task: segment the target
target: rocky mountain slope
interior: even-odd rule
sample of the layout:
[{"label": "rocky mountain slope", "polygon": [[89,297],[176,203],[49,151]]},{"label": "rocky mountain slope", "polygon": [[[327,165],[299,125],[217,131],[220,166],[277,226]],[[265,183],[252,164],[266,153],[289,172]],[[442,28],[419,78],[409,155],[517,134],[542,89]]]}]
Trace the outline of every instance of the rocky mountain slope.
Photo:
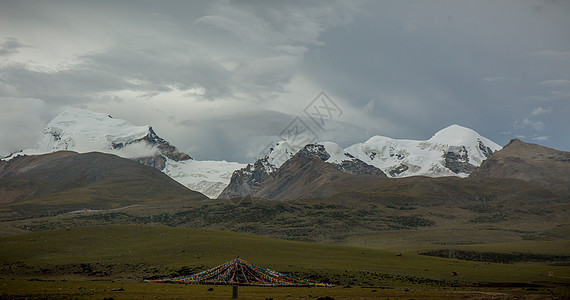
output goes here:
[{"label": "rocky mountain slope", "polygon": [[327,197],[344,190],[355,181],[365,182],[369,180],[375,181],[386,176],[382,171],[372,166],[368,165],[357,159],[351,160],[346,160],[341,163],[328,162],[331,157],[325,150],[325,146],[321,145],[309,144],[296,153],[293,157],[288,160],[277,170],[271,173],[265,181],[254,190],[251,196],[271,199],[286,200],[316,197]]},{"label": "rocky mountain slope", "polygon": [[[303,149],[308,154],[318,157],[323,161],[333,165],[339,170],[354,174],[376,175],[386,177],[399,178],[419,175],[433,177],[451,176],[466,177],[472,172],[488,157],[495,151],[500,150],[500,146],[470,129],[457,125],[452,125],[436,133],[433,137],[426,141],[404,140],[393,139],[380,136],[376,136],[363,143],[359,143],[343,149],[335,143],[329,142],[312,145],[306,145]],[[295,155],[294,147],[286,141],[281,141],[272,149],[269,154],[240,170],[235,171],[227,188],[220,194],[219,198],[228,198],[248,195],[256,189],[286,162]]]},{"label": "rocky mountain slope", "polygon": [[570,152],[557,150],[534,144],[523,142],[517,139],[513,139],[502,149],[496,152],[483,162],[481,166],[470,175],[471,178],[513,178],[535,183],[552,191],[570,194]]},{"label": "rocky mountain slope", "polygon": [[414,176],[402,178],[391,178],[373,173],[365,174],[356,174],[341,170],[341,166],[326,162],[325,157],[320,157],[311,151],[312,145],[307,145],[277,169],[267,175],[266,179],[250,191],[245,197],[254,199],[259,198],[278,200],[313,199],[336,199],[336,201],[370,201],[387,204],[406,205],[438,206],[453,203],[459,204],[474,201],[489,203],[499,200],[514,199],[518,201],[545,201],[549,200],[560,201],[564,200],[564,195],[546,189],[535,183],[529,183],[518,179],[508,178],[478,178],[472,177],[464,178],[453,176],[436,177]]},{"label": "rocky mountain slope", "polygon": [[159,169],[177,181],[189,188],[203,193],[211,198],[215,198],[229,182],[232,172],[244,166],[243,164],[223,161],[200,161],[194,160],[187,154],[180,151],[167,141],[158,136],[150,125],[136,126],[125,120],[117,119],[109,115],[82,109],[68,109],[60,114],[46,125],[44,131],[35,148],[21,151],[2,160],[9,160],[18,155],[33,155],[49,153],[64,150],[76,151],[82,153],[95,151],[113,154],[134,160],[146,165]]},{"label": "rocky mountain slope", "polygon": [[[339,197],[347,201],[353,198],[362,199],[376,198],[380,201],[398,201],[399,203],[441,205],[448,202],[481,201],[485,202],[510,199],[516,199],[520,201],[543,201],[547,199],[566,202],[570,193],[570,153],[514,140],[502,149],[495,152],[489,147],[484,147],[490,142],[477,137],[474,143],[459,140],[463,145],[461,149],[463,160],[455,160],[455,164],[464,166],[470,162],[485,156],[490,155],[479,167],[469,167],[475,169],[469,177],[459,176],[407,176],[403,178],[390,178],[372,164],[376,157],[372,158],[366,163],[331,143],[307,145],[288,159],[283,159],[285,145],[280,145],[267,156],[244,169],[235,172],[229,185],[221,195],[229,197],[247,197],[286,200],[308,198]],[[441,142],[446,135],[437,133],[431,140],[434,148],[442,150],[439,162],[444,166],[450,163],[451,150],[457,148]],[[277,166],[270,163],[275,161],[283,163]],[[281,159],[276,159],[275,154],[280,152]],[[403,155],[403,161],[413,155]],[[439,140],[439,144],[432,141]]]},{"label": "rocky mountain slope", "polygon": [[[358,175],[372,175],[382,177],[387,177],[380,169],[365,163],[346,152],[336,144],[331,142],[327,142],[319,144],[311,144],[305,145],[302,149],[297,152],[291,151],[292,147],[285,141],[277,144],[267,156],[233,173],[230,183],[219,196],[219,198],[229,198],[250,195],[259,196],[264,194],[258,190],[263,182],[266,187],[266,180],[282,180],[283,174],[288,174],[286,182],[302,182],[307,172],[315,172],[310,176],[319,177],[324,174],[334,173],[335,174],[346,173]],[[307,191],[299,190],[295,195],[300,196]],[[298,173],[296,172],[301,169],[306,172]],[[288,198],[294,194],[286,193]],[[296,189],[303,189],[300,185]],[[326,176],[319,179],[323,181]],[[300,178],[293,178],[296,176]]]},{"label": "rocky mountain slope", "polygon": [[8,161],[0,161],[0,201],[2,216],[7,213],[11,214],[16,217],[43,214],[57,214],[74,210],[89,209],[109,209],[138,204],[144,204],[182,200],[199,200],[208,199],[204,195],[186,188],[155,168],[149,167],[128,159],[121,158],[115,155],[95,152],[81,154],[69,151],[60,151],[48,154],[31,156],[23,155],[18,156]]}]

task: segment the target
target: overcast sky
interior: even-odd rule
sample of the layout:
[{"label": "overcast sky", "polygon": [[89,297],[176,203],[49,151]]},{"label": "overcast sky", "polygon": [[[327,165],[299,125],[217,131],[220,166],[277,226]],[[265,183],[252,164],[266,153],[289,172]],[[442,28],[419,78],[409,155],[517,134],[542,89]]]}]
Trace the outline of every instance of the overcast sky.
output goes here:
[{"label": "overcast sky", "polygon": [[[46,123],[67,107],[79,107],[107,113],[139,125],[151,125],[159,135],[195,158],[251,162],[295,120],[308,127],[319,141],[334,141],[345,147],[375,135],[413,139],[428,139],[437,131],[451,124],[466,126],[502,145],[515,138],[563,150],[570,151],[570,1],[338,1],[41,1],[1,0],[0,5],[0,154],[32,147]],[[313,122],[306,113],[315,111],[311,104],[323,90],[336,105],[327,117]]]}]

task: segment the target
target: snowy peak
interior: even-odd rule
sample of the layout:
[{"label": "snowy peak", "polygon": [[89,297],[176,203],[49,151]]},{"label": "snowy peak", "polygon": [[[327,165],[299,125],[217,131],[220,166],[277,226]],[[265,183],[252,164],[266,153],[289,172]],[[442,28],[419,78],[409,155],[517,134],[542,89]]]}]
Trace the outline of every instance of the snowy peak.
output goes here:
[{"label": "snowy peak", "polygon": [[178,161],[192,159],[187,154],[180,152],[172,145],[157,135],[149,125],[137,126],[125,120],[114,118],[107,114],[76,108],[64,111],[47,124],[44,130],[44,134],[37,145],[36,151],[46,153],[64,150],[71,150],[79,152],[87,152],[96,151],[110,153],[127,158],[147,158],[159,155]]},{"label": "snowy peak", "polygon": [[149,133],[149,126],[136,126],[124,120],[112,118],[110,115],[90,111],[82,109],[68,109],[60,114],[47,124],[44,130],[44,135],[36,147],[37,150],[49,152],[64,150],[74,150],[81,152],[99,150],[113,150],[118,148],[117,145],[123,145],[141,139]]},{"label": "snowy peak", "polygon": [[193,190],[201,192],[211,198],[216,198],[228,184],[233,171],[242,168],[243,164],[221,161],[195,161],[188,154],[181,152],[167,141],[158,136],[150,125],[137,126],[125,120],[117,119],[107,114],[81,109],[72,108],[61,113],[46,125],[43,135],[34,149],[27,149],[6,158],[7,161],[20,154],[32,155],[49,153],[64,150],[69,150],[82,153],[87,152],[101,152],[113,154],[125,158],[129,158],[143,164],[159,169],[180,183]]},{"label": "snowy peak", "polygon": [[386,175],[379,169],[360,160],[349,153],[344,151],[338,144],[331,142],[326,142],[318,144],[308,144],[297,153],[292,159],[296,157],[305,158],[318,158],[325,162],[330,164],[340,171],[347,173],[358,175],[373,175],[381,177],[386,177]]},{"label": "snowy peak", "polygon": [[282,141],[277,143],[274,147],[270,148],[269,153],[252,164],[248,164],[240,169],[233,171],[228,185],[224,187],[223,191],[219,194],[218,198],[228,198],[245,196],[249,194],[268,178],[270,174],[277,170],[297,152],[291,144],[286,141]]},{"label": "snowy peak", "polygon": [[145,141],[149,144],[154,145],[160,150],[160,152],[168,158],[175,161],[179,161],[192,160],[190,156],[185,153],[178,151],[178,149],[165,140],[161,138],[153,131],[152,127],[149,127],[149,132],[146,136],[141,139]]},{"label": "snowy peak", "polygon": [[460,146],[455,152],[459,152],[467,154],[473,165],[478,166],[495,151],[502,149],[501,146],[486,138],[480,135],[475,131],[471,129],[457,125],[452,125],[439,131],[431,138],[427,141],[434,144],[445,145],[449,145],[451,150],[452,148]]},{"label": "snowy peak", "polygon": [[453,176],[466,177],[488,157],[494,152],[500,150],[500,146],[471,129],[457,125],[452,125],[441,130],[428,140],[401,140],[378,136],[372,137],[368,141],[350,146],[346,150],[358,158],[381,169],[391,177],[405,177],[419,175],[434,177],[447,176]]},{"label": "snowy peak", "polygon": [[229,184],[220,195],[220,199],[250,195],[258,190],[266,180],[286,162],[297,159],[317,158],[332,165],[339,170],[347,173],[373,175],[381,177],[406,177],[419,175],[432,177],[451,176],[466,177],[478,167],[484,160],[501,147],[473,130],[459,125],[452,125],[439,131],[428,140],[403,140],[380,136],[375,136],[363,143],[358,143],[343,150],[338,144],[331,142],[326,142],[315,144],[308,144],[300,149],[296,150],[286,141],[279,142],[271,149],[269,154],[244,168],[233,173]]},{"label": "snowy peak", "polygon": [[[484,152],[488,152],[487,148],[494,152],[499,150],[503,147],[480,135],[475,131],[469,128],[464,127],[455,124],[445,128],[439,131],[432,137],[427,141],[434,143],[440,144],[455,145],[459,145],[457,144],[472,146],[475,148],[480,148]],[[483,155],[490,156],[490,152],[488,155],[482,153]]]},{"label": "snowy peak", "polygon": [[311,158],[315,157],[320,159],[328,163],[335,164],[339,164],[345,161],[350,161],[354,160],[354,157],[344,151],[338,144],[331,142],[322,142],[324,143],[312,144],[307,144],[300,150],[294,155],[301,156],[307,158]]},{"label": "snowy peak", "polygon": [[332,142],[327,142],[316,144],[310,144],[306,145],[302,148],[295,149],[288,141],[284,140],[277,143],[274,147],[270,148],[269,154],[262,158],[252,165],[248,165],[249,172],[260,171],[270,173],[275,171],[296,154],[301,151],[305,151],[311,155],[322,157],[326,156],[327,158],[322,160],[331,163],[340,163],[345,160],[350,160],[354,157],[345,155],[345,151],[337,144]]},{"label": "snowy peak", "polygon": [[277,143],[275,147],[271,148],[268,155],[261,159],[262,164],[268,172],[272,172],[278,169],[284,163],[291,158],[297,153],[302,150],[317,156],[327,156],[327,159],[322,159],[327,162],[332,163],[340,163],[347,160],[352,160],[354,157],[346,152],[337,144],[333,142],[324,142],[316,144],[310,144],[306,145],[302,148],[295,149],[288,141],[284,140]]},{"label": "snowy peak", "polygon": [[329,163],[340,164],[344,161],[350,161],[354,160],[354,156],[353,156],[349,153],[348,153],[337,144],[332,142],[324,142],[319,144],[323,146],[326,153],[330,155],[330,157],[325,161]]},{"label": "snowy peak", "polygon": [[249,164],[245,167],[234,172],[229,184],[220,195],[219,198],[224,198],[241,197],[255,194],[264,182],[270,179],[273,173],[281,168],[286,161],[289,164],[300,160],[304,161],[308,161],[315,158],[325,162],[333,166],[338,170],[347,173],[362,175],[373,175],[383,177],[387,176],[379,169],[366,163],[346,152],[337,144],[332,142],[327,142],[316,144],[308,144],[297,151],[291,149],[290,144],[286,141],[280,141],[274,148],[270,149],[270,153],[262,159],[258,159],[254,164]]},{"label": "snowy peak", "polygon": [[432,143],[444,145],[462,145],[467,149],[471,150],[470,157],[476,164],[478,166],[494,152],[501,150],[503,148],[489,139],[480,135],[475,130],[457,125],[452,125],[439,131],[432,137],[428,141]]},{"label": "snowy peak", "polygon": [[433,142],[444,144],[452,144],[459,143],[472,140],[481,137],[477,132],[469,128],[465,127],[455,124],[454,124],[442,129],[433,135],[428,141]]},{"label": "snowy peak", "polygon": [[276,147],[271,148],[269,154],[262,158],[261,161],[263,165],[267,170],[268,172],[272,172],[279,168],[282,164],[292,157],[299,149],[297,149],[287,141],[280,141],[274,146]]}]

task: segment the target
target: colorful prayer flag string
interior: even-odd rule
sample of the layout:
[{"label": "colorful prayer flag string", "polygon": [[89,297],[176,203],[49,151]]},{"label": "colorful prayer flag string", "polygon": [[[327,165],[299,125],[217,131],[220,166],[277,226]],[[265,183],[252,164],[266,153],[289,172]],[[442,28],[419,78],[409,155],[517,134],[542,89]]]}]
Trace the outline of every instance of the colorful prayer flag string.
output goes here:
[{"label": "colorful prayer flag string", "polygon": [[210,269],[188,276],[182,276],[173,278],[169,278],[157,280],[146,280],[143,282],[160,283],[185,283],[223,285],[237,285],[260,286],[308,286],[331,287],[331,284],[321,283],[299,278],[264,268],[248,262],[238,257],[228,262]]}]

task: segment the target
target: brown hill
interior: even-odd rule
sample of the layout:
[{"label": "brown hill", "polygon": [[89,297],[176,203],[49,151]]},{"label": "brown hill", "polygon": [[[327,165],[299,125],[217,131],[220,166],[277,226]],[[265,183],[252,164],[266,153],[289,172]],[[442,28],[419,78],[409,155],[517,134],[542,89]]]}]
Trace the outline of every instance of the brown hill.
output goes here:
[{"label": "brown hill", "polygon": [[570,152],[562,151],[549,148],[535,144],[523,142],[517,139],[513,139],[502,149],[494,153],[486,160],[482,164],[477,170],[470,175],[470,178],[513,178],[535,183],[554,192],[559,193],[570,194]]},{"label": "brown hill", "polygon": [[83,209],[106,209],[138,204],[148,204],[156,201],[191,200],[198,200],[207,199],[204,195],[190,190],[179,184],[157,169],[142,165],[136,162],[113,155],[94,152],[83,154],[67,151],[62,151],[49,154],[34,156],[19,156],[9,161],[0,161],[0,212],[14,216],[23,216],[49,214],[55,214],[72,210]]},{"label": "brown hill", "polygon": [[369,175],[357,175],[340,171],[334,166],[325,162],[318,158],[301,155],[295,155],[267,178],[251,195],[260,198],[283,200],[318,198],[336,199],[342,201],[372,201],[378,203],[390,203],[400,205],[442,205],[448,203],[464,203],[472,201],[496,201],[500,200],[535,201],[544,201],[560,199],[558,195],[535,184],[516,179],[506,178],[470,178],[444,177],[436,178],[417,176],[396,179]]},{"label": "brown hill", "polygon": [[[337,174],[333,177],[351,178],[348,176],[338,175],[341,173],[345,173],[357,175],[371,175],[379,177],[387,177],[383,171],[358,159],[347,153],[345,155],[351,158],[338,163],[332,163],[326,162],[331,156],[323,145],[319,144],[307,144],[291,158],[295,161],[284,165],[287,170],[281,170],[281,172],[273,173],[267,156],[256,161],[253,165],[249,164],[245,167],[233,173],[229,184],[218,197],[220,199],[250,196],[259,196],[261,188],[267,190],[268,186],[278,185],[275,188],[268,188],[272,190],[267,197],[273,198],[279,194],[283,194],[278,197],[280,199],[284,197],[288,199],[307,196],[307,192],[321,196],[328,196],[329,190],[322,190],[323,186],[314,186],[310,187],[300,181],[296,178],[297,170],[303,170],[298,176],[309,176],[306,171],[311,171],[313,167],[316,172],[309,177],[314,178],[319,177],[319,183],[324,184],[330,176],[330,174]],[[294,193],[282,193],[285,186],[289,185],[294,181],[296,187],[286,187]],[[321,163],[311,160],[311,157],[322,161]],[[310,164],[311,168],[303,165]],[[265,182],[271,179],[271,182]],[[337,179],[335,182],[340,183]],[[275,180],[279,177],[279,181]]]},{"label": "brown hill", "polygon": [[270,174],[257,190],[254,190],[253,196],[257,197],[280,200],[288,200],[306,198],[314,198],[327,197],[343,191],[363,188],[370,182],[378,182],[382,177],[371,175],[357,175],[341,171],[335,166],[325,162],[317,157],[311,157],[300,155],[296,155],[281,166],[278,170]]}]

